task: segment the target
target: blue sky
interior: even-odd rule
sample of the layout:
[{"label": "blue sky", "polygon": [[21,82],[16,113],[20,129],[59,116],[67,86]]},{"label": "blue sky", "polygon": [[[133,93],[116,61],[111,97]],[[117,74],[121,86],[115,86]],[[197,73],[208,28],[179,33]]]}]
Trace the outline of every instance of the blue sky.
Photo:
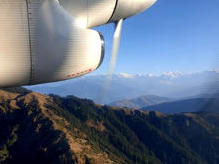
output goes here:
[{"label": "blue sky", "polygon": [[[156,4],[146,11],[124,21],[120,48],[115,73],[124,72],[134,74],[143,74],[150,73],[159,74],[163,72],[176,71],[185,73],[196,72],[218,68],[219,64],[219,0],[158,0]],[[111,52],[113,32],[113,25],[112,24],[96,28],[104,34],[106,45],[106,50],[104,62],[98,70],[93,73],[96,74],[102,74],[107,72]]]}]

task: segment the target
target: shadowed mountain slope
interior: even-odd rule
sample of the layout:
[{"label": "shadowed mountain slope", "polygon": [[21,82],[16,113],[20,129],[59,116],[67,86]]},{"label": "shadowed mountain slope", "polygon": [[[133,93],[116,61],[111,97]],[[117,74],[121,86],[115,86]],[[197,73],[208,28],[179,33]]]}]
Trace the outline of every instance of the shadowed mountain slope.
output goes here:
[{"label": "shadowed mountain slope", "polygon": [[174,115],[167,115],[157,112],[142,111],[130,109],[116,108],[98,105],[89,100],[79,99],[73,96],[63,97],[52,95],[48,96],[33,92],[20,90],[19,93],[13,90],[0,90],[0,163],[76,163],[85,164],[89,163],[93,164],[104,163],[126,163],[130,164],[135,163],[141,164],[145,163],[154,164],[164,163],[173,164],[177,163],[182,164],[192,163],[196,164],[215,164],[219,163],[219,115],[215,113],[190,113]]}]

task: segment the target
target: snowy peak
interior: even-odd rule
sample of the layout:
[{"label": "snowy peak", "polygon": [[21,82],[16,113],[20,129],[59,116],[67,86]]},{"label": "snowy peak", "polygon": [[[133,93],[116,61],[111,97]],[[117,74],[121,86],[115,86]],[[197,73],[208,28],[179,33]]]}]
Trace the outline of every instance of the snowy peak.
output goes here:
[{"label": "snowy peak", "polygon": [[134,78],[135,75],[130,74],[126,73],[119,73],[118,75],[119,77],[128,78]]},{"label": "snowy peak", "polygon": [[165,73],[164,73],[160,76],[166,77],[172,79],[174,79],[182,76],[184,75],[180,72],[167,72]]}]

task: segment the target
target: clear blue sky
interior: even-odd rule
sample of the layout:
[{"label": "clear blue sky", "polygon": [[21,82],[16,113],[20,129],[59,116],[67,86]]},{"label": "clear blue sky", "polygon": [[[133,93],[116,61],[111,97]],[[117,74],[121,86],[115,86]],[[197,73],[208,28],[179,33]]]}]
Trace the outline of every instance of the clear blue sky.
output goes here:
[{"label": "clear blue sky", "polygon": [[[179,71],[185,73],[192,72],[196,72],[218,68],[219,64],[219,0],[158,0],[156,4],[149,9],[142,13],[124,21],[121,42],[118,59],[115,71],[117,73],[124,72],[134,74],[143,74],[150,73],[159,74],[163,72],[174,71]],[[113,33],[113,25],[107,25],[102,27],[96,28],[104,34],[106,43],[106,48],[105,59],[101,67],[93,74],[101,74],[107,72],[111,50]]]}]

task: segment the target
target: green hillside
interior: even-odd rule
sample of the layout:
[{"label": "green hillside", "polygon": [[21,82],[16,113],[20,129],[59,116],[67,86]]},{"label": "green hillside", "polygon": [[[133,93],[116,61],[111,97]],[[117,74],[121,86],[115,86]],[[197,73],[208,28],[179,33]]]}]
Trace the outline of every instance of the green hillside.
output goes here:
[{"label": "green hillside", "polygon": [[219,114],[213,113],[190,113],[174,115],[167,115],[157,112],[151,112],[119,108],[97,105],[89,100],[79,99],[72,96],[62,98],[58,96],[52,95],[48,96],[20,89],[0,90],[0,163],[56,163],[103,164],[113,163],[130,164],[177,164],[208,164],[215,164],[219,163]]}]

